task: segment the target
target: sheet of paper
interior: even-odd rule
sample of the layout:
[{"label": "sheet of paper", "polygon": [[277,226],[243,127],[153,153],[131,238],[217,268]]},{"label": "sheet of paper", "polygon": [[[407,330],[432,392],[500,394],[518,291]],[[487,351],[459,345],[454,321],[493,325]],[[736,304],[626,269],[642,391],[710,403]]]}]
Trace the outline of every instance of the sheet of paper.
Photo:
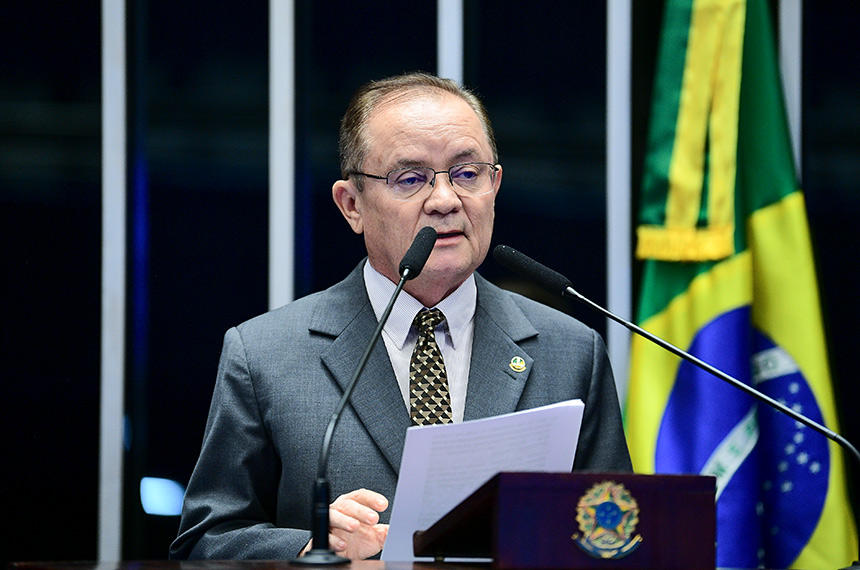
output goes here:
[{"label": "sheet of paper", "polygon": [[500,472],[568,472],[572,469],[584,408],[581,400],[571,400],[547,406],[484,419],[454,424],[414,427],[408,428],[389,529],[381,560],[392,561],[424,560],[413,556],[412,537],[415,530],[425,530],[496,474]]}]

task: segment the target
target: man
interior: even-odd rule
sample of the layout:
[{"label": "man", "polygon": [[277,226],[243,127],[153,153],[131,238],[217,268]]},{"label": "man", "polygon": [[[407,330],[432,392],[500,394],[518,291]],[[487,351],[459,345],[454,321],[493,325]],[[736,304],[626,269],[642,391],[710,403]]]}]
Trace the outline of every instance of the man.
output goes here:
[{"label": "man", "polygon": [[[490,123],[479,99],[453,82],[424,74],[410,74],[364,85],[354,97],[341,124],[341,178],[331,189],[337,207],[355,232],[364,236],[368,257],[341,283],[233,328],[226,335],[202,451],[188,487],[179,535],[170,551],[176,558],[292,558],[310,546],[311,493],[324,429],[397,282],[400,261],[420,228],[431,225],[439,234],[422,274],[407,283],[400,297],[335,432],[328,470],[332,491],[330,547],[353,560],[379,553],[387,536],[388,504],[393,499],[406,428],[431,413],[443,421],[464,421],[580,397],[586,406],[574,469],[631,471],[613,379],[601,339],[595,332],[566,315],[496,287],[474,273],[490,249],[495,197],[503,180]],[[423,412],[410,384],[410,362],[420,334],[412,322],[423,308],[439,308],[445,320],[431,324],[444,366],[444,409]]]}]

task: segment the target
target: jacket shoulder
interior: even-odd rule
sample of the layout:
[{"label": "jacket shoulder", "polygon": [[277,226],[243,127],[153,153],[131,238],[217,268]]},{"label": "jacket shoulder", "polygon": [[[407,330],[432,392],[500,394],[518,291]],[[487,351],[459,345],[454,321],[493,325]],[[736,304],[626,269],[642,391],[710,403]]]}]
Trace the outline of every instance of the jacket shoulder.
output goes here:
[{"label": "jacket shoulder", "polygon": [[500,287],[491,283],[482,277],[478,279],[479,302],[493,317],[501,322],[508,321],[508,326],[513,326],[514,321],[524,319],[529,322],[539,334],[562,334],[569,338],[573,335],[580,338],[591,338],[598,333],[572,316],[559,310],[515,292]]},{"label": "jacket shoulder", "polygon": [[269,335],[273,331],[284,333],[291,331],[306,333],[310,331],[332,336],[338,335],[369,302],[361,272],[362,263],[343,280],[322,291],[316,292],[269,311],[242,323],[236,327],[243,337],[249,336],[253,337]]}]

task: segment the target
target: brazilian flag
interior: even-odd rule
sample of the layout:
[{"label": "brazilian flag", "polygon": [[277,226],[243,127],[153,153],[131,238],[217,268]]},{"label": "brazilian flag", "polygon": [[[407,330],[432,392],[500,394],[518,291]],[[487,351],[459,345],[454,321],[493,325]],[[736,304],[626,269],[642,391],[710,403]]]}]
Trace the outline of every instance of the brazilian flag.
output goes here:
[{"label": "brazilian flag", "polygon": [[[668,0],[665,8],[643,185],[637,255],[645,262],[637,321],[645,328],[834,430],[838,429],[804,199],[795,178],[767,0]],[[627,436],[637,473],[706,473],[717,477],[717,566],[834,569],[849,564],[857,555],[857,533],[847,496],[843,454],[835,443],[643,339],[634,336],[626,417]]]}]

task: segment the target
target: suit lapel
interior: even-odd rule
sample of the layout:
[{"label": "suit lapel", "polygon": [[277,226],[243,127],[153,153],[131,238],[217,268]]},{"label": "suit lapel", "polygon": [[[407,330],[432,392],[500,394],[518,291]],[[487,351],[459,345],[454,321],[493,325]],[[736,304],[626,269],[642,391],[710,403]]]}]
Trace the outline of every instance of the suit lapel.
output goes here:
[{"label": "suit lapel", "polygon": [[[539,334],[509,295],[475,274],[478,293],[469,381],[465,406],[464,421],[515,412],[533,365],[533,359],[518,343]],[[363,281],[362,263],[343,281],[323,293],[310,327],[311,331],[334,337],[332,344],[321,356],[323,362],[341,388],[345,389],[377,324]],[[357,383],[351,399],[352,408],[394,471],[399,473],[406,431],[411,422],[383,342],[381,338],[376,344]],[[523,366],[511,365],[514,358],[522,358]]]},{"label": "suit lapel", "polygon": [[[321,359],[343,391],[352,377],[360,359],[378,323],[367,295],[361,271],[363,262],[346,279],[323,294],[310,328],[314,332],[336,337],[330,347],[322,354]],[[350,400],[351,407],[394,471],[398,474],[402,454],[406,428],[411,425],[409,416],[388,357],[383,341],[381,337],[374,346],[364,370],[358,380]]]},{"label": "suit lapel", "polygon": [[[464,420],[471,420],[508,413],[515,411],[532,368],[533,359],[518,343],[525,339],[536,336],[538,332],[508,295],[476,274],[478,293],[474,332],[473,348],[465,409]],[[516,361],[517,357],[523,360],[522,364]]]}]

